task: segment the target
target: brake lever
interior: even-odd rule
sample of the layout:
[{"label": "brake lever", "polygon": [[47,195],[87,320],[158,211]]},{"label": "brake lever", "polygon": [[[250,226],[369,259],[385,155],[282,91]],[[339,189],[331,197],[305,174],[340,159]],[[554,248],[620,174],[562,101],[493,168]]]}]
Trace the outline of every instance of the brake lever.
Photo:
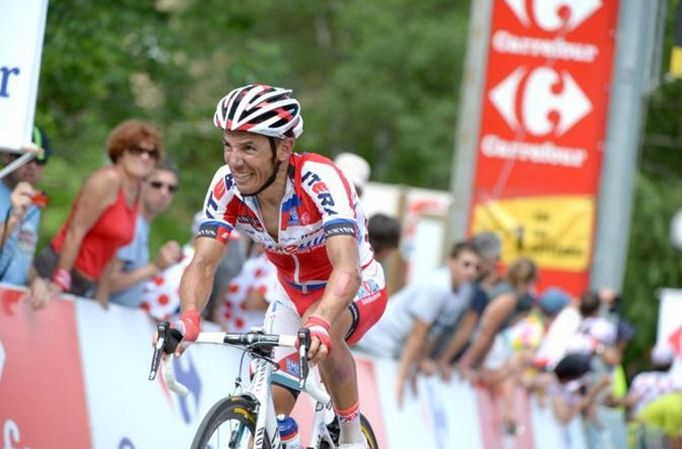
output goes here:
[{"label": "brake lever", "polygon": [[298,331],[299,347],[299,371],[300,375],[299,380],[299,388],[303,389],[305,386],[309,371],[308,358],[308,351],[310,344],[311,339],[310,334],[310,330],[307,328],[303,328]]},{"label": "brake lever", "polygon": [[166,335],[169,324],[168,320],[158,324],[157,327],[158,338],[156,344],[154,348],[148,380],[153,381],[156,377],[157,372],[160,365],[160,361],[163,354],[166,343]]}]

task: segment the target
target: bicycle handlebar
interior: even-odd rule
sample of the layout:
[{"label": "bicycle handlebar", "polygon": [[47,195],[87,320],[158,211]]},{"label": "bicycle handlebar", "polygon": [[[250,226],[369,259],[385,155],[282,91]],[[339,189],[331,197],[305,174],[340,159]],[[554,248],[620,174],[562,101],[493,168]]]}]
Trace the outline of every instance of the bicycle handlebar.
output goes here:
[{"label": "bicycle handlebar", "polygon": [[[265,334],[253,332],[243,333],[209,332],[201,332],[195,343],[224,344],[236,346],[242,346],[248,349],[259,346],[276,347],[285,347],[298,348],[299,354],[299,387],[304,389],[309,370],[307,353],[310,345],[310,331],[306,328],[302,328],[297,335],[287,335]],[[162,357],[164,352],[169,356],[165,359],[163,372],[164,380],[170,390],[181,396],[185,396],[189,390],[175,379],[172,361],[172,356],[181,338],[181,334],[175,329],[171,328],[168,320],[157,325],[158,338],[154,348],[148,380],[154,380]]]}]

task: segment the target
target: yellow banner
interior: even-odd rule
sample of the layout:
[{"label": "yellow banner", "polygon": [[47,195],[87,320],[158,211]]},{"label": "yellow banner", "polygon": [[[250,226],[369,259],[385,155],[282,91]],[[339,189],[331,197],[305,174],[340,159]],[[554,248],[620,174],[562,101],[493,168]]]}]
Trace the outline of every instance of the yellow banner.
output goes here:
[{"label": "yellow banner", "polygon": [[505,264],[511,263],[519,256],[531,257],[541,268],[574,271],[583,271],[589,268],[592,242],[595,204],[592,196],[545,196],[541,197],[518,198],[480,203],[475,205],[472,232],[491,231],[499,234],[503,243],[502,252],[502,259]]}]

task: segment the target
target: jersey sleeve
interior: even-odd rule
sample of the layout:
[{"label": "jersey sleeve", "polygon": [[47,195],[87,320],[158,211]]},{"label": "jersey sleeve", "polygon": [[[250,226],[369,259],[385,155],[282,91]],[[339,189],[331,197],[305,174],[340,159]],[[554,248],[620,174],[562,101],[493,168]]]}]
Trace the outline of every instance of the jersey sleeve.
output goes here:
[{"label": "jersey sleeve", "polygon": [[218,169],[213,178],[205,198],[202,216],[199,220],[199,224],[197,237],[203,237],[212,238],[220,241],[226,243],[236,224],[236,209],[240,200],[235,195],[234,190],[235,188],[232,176],[227,165]]},{"label": "jersey sleeve", "polygon": [[335,166],[325,161],[308,160],[302,165],[301,180],[303,191],[311,198],[322,217],[325,237],[329,237],[337,235],[346,235],[357,236],[358,230],[357,218],[355,208],[355,194],[349,182]]}]

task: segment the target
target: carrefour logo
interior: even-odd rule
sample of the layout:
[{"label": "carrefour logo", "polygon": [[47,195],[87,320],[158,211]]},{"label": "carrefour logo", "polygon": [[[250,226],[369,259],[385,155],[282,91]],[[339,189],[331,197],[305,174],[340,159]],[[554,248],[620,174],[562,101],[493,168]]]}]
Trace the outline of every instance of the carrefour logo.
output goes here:
[{"label": "carrefour logo", "polygon": [[[592,104],[569,73],[565,71],[560,72],[548,67],[540,67],[530,70],[525,67],[519,67],[494,88],[490,92],[488,97],[510,128],[516,131],[525,131],[536,136],[545,136],[551,134],[559,136],[565,133],[589,113],[592,109]],[[555,86],[561,86],[561,90],[557,92]]]},{"label": "carrefour logo", "polygon": [[[579,42],[568,39],[567,35],[591,17],[602,5],[601,0],[504,0],[521,24],[526,28],[536,27],[555,35],[551,37],[539,37],[515,34],[507,29],[499,29],[494,32],[492,38],[492,45],[495,51],[502,54],[508,54],[585,63],[594,63],[600,54],[599,47],[593,42]],[[601,39],[605,38],[599,33],[608,33],[608,30],[591,33]]]},{"label": "carrefour logo", "polygon": [[561,30],[570,31],[574,30],[601,8],[602,4],[602,0],[504,0],[522,25],[529,28],[533,23],[543,30],[550,32]]},{"label": "carrefour logo", "polygon": [[[591,103],[570,74],[565,71],[558,71],[549,67],[538,67],[531,70],[523,66],[515,70],[489,92],[488,98],[516,136],[512,141],[494,134],[482,135],[480,150],[485,157],[530,162],[536,164],[561,166],[580,169],[588,158],[588,151],[583,148],[561,146],[552,141],[565,134],[590,113],[593,108]],[[526,136],[550,139],[544,142],[528,141]]]}]

